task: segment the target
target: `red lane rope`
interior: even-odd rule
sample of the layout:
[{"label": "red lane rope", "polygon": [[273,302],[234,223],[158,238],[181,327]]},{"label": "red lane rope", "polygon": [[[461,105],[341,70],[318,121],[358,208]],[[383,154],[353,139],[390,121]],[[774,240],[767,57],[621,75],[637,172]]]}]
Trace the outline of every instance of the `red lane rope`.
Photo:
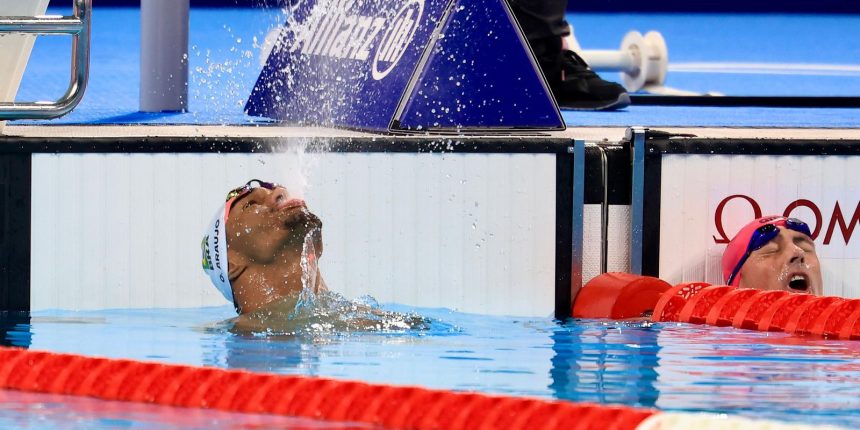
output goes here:
[{"label": "red lane rope", "polygon": [[655,322],[678,322],[724,326],[763,331],[780,331],[797,335],[807,335],[846,340],[860,340],[860,299],[848,299],[837,297],[817,297],[813,295],[783,291],[767,291],[721,285],[712,285],[701,282],[685,283],[672,287],[656,278],[631,274],[605,273],[594,278],[585,285],[573,304],[574,317],[618,319],[616,309],[632,309],[628,317],[634,317],[643,310],[651,310],[651,320]]},{"label": "red lane rope", "polygon": [[43,393],[85,396],[108,400],[151,403],[169,406],[216,409],[225,411],[287,415],[332,421],[369,423],[392,429],[557,429],[632,430],[656,411],[625,407],[533,399],[395,386],[300,376],[255,373],[241,371],[89,357],[0,347],[0,388]]},{"label": "red lane rope", "polygon": [[[836,297],[817,297],[807,294],[796,294],[779,291],[765,291],[724,286],[710,286],[705,288],[691,289],[684,283],[666,292],[656,304],[651,321],[678,322],[724,326],[731,325],[738,328],[766,331],[783,331],[790,334],[819,336],[829,338],[848,340],[860,340],[860,299],[847,299]],[[682,289],[691,293],[685,296],[676,293]]]},{"label": "red lane rope", "polygon": [[[699,324],[705,323],[720,326],[731,325],[737,328],[765,331],[782,331],[790,334],[819,336],[842,340],[860,339],[860,325],[856,324],[860,316],[860,299],[846,299],[839,297],[816,297],[809,294],[793,294],[782,291],[765,291],[749,289],[740,289],[723,285],[701,289],[686,299],[673,296],[669,299],[675,301],[675,308],[682,307],[682,312],[655,312],[652,317],[652,321],[669,321]],[[707,312],[706,317],[702,318],[702,312]],[[720,297],[715,303],[713,297]]]},{"label": "red lane rope", "polygon": [[686,302],[678,315],[678,320],[692,323],[701,324],[705,323],[708,314],[721,297],[732,291],[730,286],[708,286],[694,293]]}]

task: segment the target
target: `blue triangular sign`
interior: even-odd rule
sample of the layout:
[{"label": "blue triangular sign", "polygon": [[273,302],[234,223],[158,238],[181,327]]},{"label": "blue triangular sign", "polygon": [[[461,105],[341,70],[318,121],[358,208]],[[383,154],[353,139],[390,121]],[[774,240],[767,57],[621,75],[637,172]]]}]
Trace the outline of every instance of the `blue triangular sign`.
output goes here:
[{"label": "blue triangular sign", "polygon": [[292,124],[334,126],[376,131],[472,130],[533,130],[564,129],[563,121],[514,18],[504,0],[305,0],[295,8],[255,85],[245,109],[251,115],[269,117]]}]

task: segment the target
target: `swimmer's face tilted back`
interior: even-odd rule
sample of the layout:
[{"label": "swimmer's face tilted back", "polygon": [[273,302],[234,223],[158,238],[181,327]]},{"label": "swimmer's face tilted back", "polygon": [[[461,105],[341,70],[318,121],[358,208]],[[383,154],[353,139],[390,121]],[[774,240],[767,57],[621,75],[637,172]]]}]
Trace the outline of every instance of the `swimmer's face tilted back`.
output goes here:
[{"label": "swimmer's face tilted back", "polygon": [[[274,301],[291,297],[297,297],[302,288],[302,254],[306,236],[311,232],[313,245],[309,259],[318,259],[322,254],[323,247],[321,236],[322,221],[308,210],[304,201],[293,196],[283,186],[275,186],[271,189],[264,187],[254,188],[234,200],[227,214],[226,225],[227,247],[229,266],[229,277],[237,309],[243,314],[253,312]],[[325,288],[318,273],[318,288]]]},{"label": "swimmer's face tilted back", "polygon": [[317,264],[323,250],[320,218],[309,211],[304,201],[291,194],[288,189],[270,182],[252,179],[244,185],[230,191],[215,213],[201,241],[202,269],[214,286],[235,308],[240,315],[229,320],[231,332],[246,334],[291,334],[320,324],[326,330],[377,330],[426,328],[428,321],[418,315],[389,312],[361,302],[349,301],[334,293],[329,293]]},{"label": "swimmer's face tilted back", "polygon": [[[305,235],[314,228],[321,228],[322,224],[317,216],[308,211],[305,202],[290,195],[286,188],[279,186],[271,190],[260,187],[254,189],[234,201],[227,217],[228,250],[240,253],[259,263],[271,263],[285,246],[297,247],[300,251]],[[321,243],[316,253],[321,253]]]},{"label": "swimmer's face tilted back", "polygon": [[722,259],[722,269],[724,278],[728,285],[765,290],[777,290],[813,294],[819,296],[823,294],[823,285],[820,266],[810,228],[805,222],[800,219],[774,215],[757,218],[742,227],[726,247]]},{"label": "swimmer's face tilted back", "polygon": [[764,290],[780,290],[792,292],[802,292],[819,296],[823,294],[821,270],[814,243],[810,237],[800,232],[779,226],[779,234],[760,248],[750,253],[749,257],[740,270],[740,287],[753,288]]}]

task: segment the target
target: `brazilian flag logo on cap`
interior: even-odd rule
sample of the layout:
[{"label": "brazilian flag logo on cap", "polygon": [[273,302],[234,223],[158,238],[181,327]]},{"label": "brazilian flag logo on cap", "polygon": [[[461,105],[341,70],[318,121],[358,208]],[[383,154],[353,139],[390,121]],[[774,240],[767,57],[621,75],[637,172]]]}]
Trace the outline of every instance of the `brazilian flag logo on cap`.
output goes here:
[{"label": "brazilian flag logo on cap", "polygon": [[201,244],[202,254],[202,266],[204,270],[213,270],[213,267],[210,256],[208,242],[208,234],[203,239]]}]

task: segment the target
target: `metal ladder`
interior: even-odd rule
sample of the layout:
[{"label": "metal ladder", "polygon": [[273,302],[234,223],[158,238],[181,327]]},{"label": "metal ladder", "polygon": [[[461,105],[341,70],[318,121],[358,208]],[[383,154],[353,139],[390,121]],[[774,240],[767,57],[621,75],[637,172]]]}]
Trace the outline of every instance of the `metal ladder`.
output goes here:
[{"label": "metal ladder", "polygon": [[89,70],[91,15],[92,0],[73,0],[73,16],[9,17],[0,17],[0,36],[7,33],[46,35],[71,35],[73,39],[72,47],[70,83],[64,95],[56,101],[50,102],[0,102],[0,120],[29,119],[52,119],[65,115],[77,106],[84,94],[88,80]]}]

